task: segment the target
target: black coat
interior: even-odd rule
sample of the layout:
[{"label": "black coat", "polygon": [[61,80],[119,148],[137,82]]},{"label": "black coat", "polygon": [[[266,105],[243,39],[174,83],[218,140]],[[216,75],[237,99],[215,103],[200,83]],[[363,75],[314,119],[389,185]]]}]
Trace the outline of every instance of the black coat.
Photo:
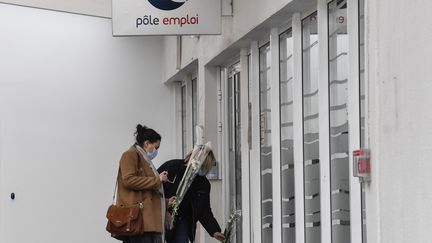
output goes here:
[{"label": "black coat", "polygon": [[[211,187],[210,183],[206,177],[197,175],[192,183],[181,204],[178,213],[177,218],[182,218],[186,220],[189,228],[189,240],[194,243],[197,220],[201,223],[208,233],[212,236],[217,232],[221,232],[220,227],[213,215],[210,205],[210,191]],[[168,171],[168,180],[175,183],[165,182],[164,185],[165,197],[169,198],[176,195],[176,191],[183,176],[186,168],[184,159],[174,159],[166,162],[158,168],[159,173],[163,171]],[[169,231],[167,237],[169,243]],[[175,229],[175,223],[174,225],[174,231]]]}]

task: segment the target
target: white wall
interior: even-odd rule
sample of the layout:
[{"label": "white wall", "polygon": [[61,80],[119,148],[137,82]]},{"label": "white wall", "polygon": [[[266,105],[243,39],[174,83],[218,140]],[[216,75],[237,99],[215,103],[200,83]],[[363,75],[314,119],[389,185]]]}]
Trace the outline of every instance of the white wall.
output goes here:
[{"label": "white wall", "polygon": [[432,181],[431,173],[432,169],[431,157],[432,151],[432,95],[431,61],[432,53],[432,21],[430,17],[432,2],[427,0],[412,1],[398,0],[382,0],[378,1],[367,1],[366,36],[368,61],[366,67],[369,71],[366,79],[369,83],[369,138],[372,157],[372,180],[367,191],[367,223],[368,243],[392,243],[431,242],[432,208],[432,194],[430,188]]},{"label": "white wall", "polygon": [[171,37],[163,37],[163,52],[162,79],[163,77],[162,83],[163,83],[167,80],[173,75],[177,72],[177,38],[175,37],[169,36]]},{"label": "white wall", "polygon": [[75,13],[94,16],[99,16],[109,18],[111,18],[111,0],[94,0],[90,1],[84,0],[76,0],[72,1],[64,0],[3,0],[0,2],[7,3],[22,6],[27,6],[44,9],[48,9],[65,12]]},{"label": "white wall", "polygon": [[[0,208],[0,243],[22,243],[26,242],[41,243],[92,243],[113,242],[104,228],[106,223],[105,215],[106,209],[111,200],[120,154],[133,143],[133,132],[138,121],[147,125],[162,133],[162,143],[157,163],[175,156],[174,99],[171,88],[161,84],[161,57],[162,49],[161,38],[111,38],[111,20],[0,4]],[[11,192],[17,193],[14,201],[9,198]]]},{"label": "white wall", "polygon": [[[226,16],[222,18],[222,34],[215,36],[200,36],[199,39],[195,38],[191,38],[187,36],[183,37],[182,46],[182,61],[181,66],[184,67],[194,59],[199,58],[203,65],[204,65],[222,51],[238,40],[285,6],[294,1],[290,0],[233,0],[233,16]],[[176,73],[175,66],[173,63],[176,59],[176,54],[174,46],[176,37],[169,37],[165,37],[165,44],[164,48],[165,52],[165,73],[168,74],[166,80]]]}]

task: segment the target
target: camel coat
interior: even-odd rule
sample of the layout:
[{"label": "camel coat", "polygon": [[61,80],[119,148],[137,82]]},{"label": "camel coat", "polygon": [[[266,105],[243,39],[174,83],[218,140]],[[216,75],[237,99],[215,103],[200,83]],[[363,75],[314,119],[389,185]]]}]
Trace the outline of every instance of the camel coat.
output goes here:
[{"label": "camel coat", "polygon": [[133,145],[130,149],[123,153],[120,162],[119,178],[117,194],[117,205],[128,205],[135,204],[143,200],[143,212],[144,232],[163,232],[163,228],[161,202],[161,196],[158,189],[162,186],[159,177],[155,175],[149,164]]}]

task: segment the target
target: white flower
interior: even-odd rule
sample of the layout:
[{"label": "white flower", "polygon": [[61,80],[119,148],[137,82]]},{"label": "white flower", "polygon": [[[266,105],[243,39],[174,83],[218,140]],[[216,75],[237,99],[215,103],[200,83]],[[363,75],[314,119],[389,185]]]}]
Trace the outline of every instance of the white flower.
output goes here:
[{"label": "white flower", "polygon": [[172,216],[170,224],[170,228],[172,228],[174,223],[175,217],[178,213],[179,208],[182,201],[193,181],[195,177],[200,169],[208,154],[211,149],[210,143],[209,142],[204,145],[199,146],[195,146],[193,150],[183,177],[180,182],[176,192],[176,199],[172,207]]},{"label": "white flower", "polygon": [[224,239],[223,243],[228,243],[232,242],[233,236],[234,236],[236,232],[234,230],[235,226],[237,222],[240,218],[241,216],[241,212],[240,210],[236,210],[234,209],[232,213],[230,215],[227,222],[226,227],[224,231],[225,241]]}]

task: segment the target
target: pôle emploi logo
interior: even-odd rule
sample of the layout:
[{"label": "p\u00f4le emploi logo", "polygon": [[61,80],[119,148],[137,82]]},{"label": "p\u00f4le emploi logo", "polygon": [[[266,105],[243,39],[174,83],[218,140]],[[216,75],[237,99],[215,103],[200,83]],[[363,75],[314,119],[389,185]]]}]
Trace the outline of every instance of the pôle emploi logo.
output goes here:
[{"label": "p\u00f4le emploi logo", "polygon": [[187,0],[148,0],[153,6],[161,10],[167,10],[167,11],[176,9],[182,6]]},{"label": "p\u00f4le emploi logo", "polygon": [[[177,26],[181,27],[189,25],[199,25],[199,17],[197,13],[195,16],[187,14],[186,16],[179,16],[165,17],[161,18],[150,15],[145,15],[136,19],[136,28],[148,26],[156,26],[160,25],[169,26]],[[148,0],[151,5],[161,10],[169,11],[177,9],[181,7],[187,0]]]}]

